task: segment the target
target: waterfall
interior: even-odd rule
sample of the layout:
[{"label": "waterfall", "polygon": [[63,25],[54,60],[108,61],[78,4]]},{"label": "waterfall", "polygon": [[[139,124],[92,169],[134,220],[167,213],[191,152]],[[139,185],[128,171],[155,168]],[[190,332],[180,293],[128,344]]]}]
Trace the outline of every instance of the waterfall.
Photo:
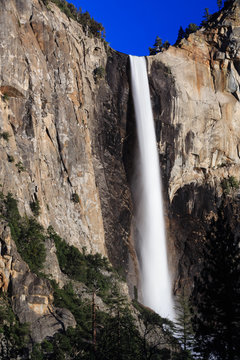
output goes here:
[{"label": "waterfall", "polygon": [[151,308],[161,316],[174,320],[173,300],[171,293],[171,282],[168,267],[166,242],[162,195],[160,170],[155,131],[150,96],[146,64],[145,57],[130,56],[131,72],[131,80],[139,147],[139,157],[136,171],[137,177],[134,183],[135,192],[136,214],[136,227],[138,235],[138,246],[140,253],[141,288],[144,304]]}]

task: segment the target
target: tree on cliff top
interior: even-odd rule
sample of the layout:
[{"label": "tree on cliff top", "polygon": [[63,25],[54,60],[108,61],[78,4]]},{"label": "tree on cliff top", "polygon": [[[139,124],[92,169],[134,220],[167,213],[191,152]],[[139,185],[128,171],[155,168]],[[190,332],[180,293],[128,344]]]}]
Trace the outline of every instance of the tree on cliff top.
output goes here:
[{"label": "tree on cliff top", "polygon": [[222,5],[222,0],[217,0],[217,4],[219,11],[221,9]]},{"label": "tree on cliff top", "polygon": [[82,8],[77,9],[73,4],[65,0],[42,0],[43,2],[46,6],[51,2],[55,4],[59,7],[61,11],[65,13],[68,18],[72,18],[73,19],[82,25],[83,28],[87,35],[91,35],[95,37],[101,38],[105,38],[105,30],[102,24],[93,19],[88,12],[82,12]]},{"label": "tree on cliff top", "polygon": [[[203,255],[203,268],[199,276],[195,280],[195,289],[192,298],[196,313],[193,320],[193,326],[196,333],[195,338],[197,344],[196,349],[203,357],[203,359],[217,359],[232,360],[239,359],[240,349],[239,339],[240,333],[240,281],[239,277],[240,263],[240,258],[239,237],[235,233],[239,231],[237,212],[232,205],[227,204],[227,206],[221,206],[218,212],[218,216],[217,220],[212,220],[209,230],[206,236],[206,243]],[[229,214],[233,214],[232,220]]]},{"label": "tree on cliff top", "polygon": [[178,33],[177,39],[174,45],[177,46],[180,42],[185,36],[185,32],[182,26],[180,26]]},{"label": "tree on cliff top", "polygon": [[151,55],[155,55],[160,52],[161,52],[162,46],[162,40],[158,35],[155,40],[155,42],[153,46],[153,48],[149,47],[149,54]]},{"label": "tree on cliff top", "polygon": [[163,43],[162,44],[162,39],[158,36],[157,35],[155,42],[153,46],[153,48],[149,47],[149,55],[155,55],[160,52],[164,49],[167,50],[169,48],[170,44],[168,41],[166,41]]},{"label": "tree on cliff top", "polygon": [[185,32],[185,38],[189,38],[187,37],[192,33],[196,32],[199,28],[196,24],[192,23],[190,23],[186,29]]}]

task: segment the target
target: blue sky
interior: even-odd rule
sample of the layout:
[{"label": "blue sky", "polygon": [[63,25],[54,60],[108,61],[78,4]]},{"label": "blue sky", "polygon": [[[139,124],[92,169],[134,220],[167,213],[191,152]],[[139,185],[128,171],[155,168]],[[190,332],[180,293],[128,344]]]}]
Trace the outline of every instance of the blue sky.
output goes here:
[{"label": "blue sky", "polygon": [[190,23],[194,23],[198,24],[201,22],[205,8],[209,8],[210,13],[217,12],[217,0],[137,0],[71,0],[67,0],[74,4],[77,8],[81,7],[85,11],[87,10],[94,19],[103,24],[106,30],[106,39],[110,44],[113,49],[129,54],[142,56],[148,54],[148,47],[152,46],[157,35],[164,40],[168,40],[172,44],[175,42],[180,24],[185,28]]}]

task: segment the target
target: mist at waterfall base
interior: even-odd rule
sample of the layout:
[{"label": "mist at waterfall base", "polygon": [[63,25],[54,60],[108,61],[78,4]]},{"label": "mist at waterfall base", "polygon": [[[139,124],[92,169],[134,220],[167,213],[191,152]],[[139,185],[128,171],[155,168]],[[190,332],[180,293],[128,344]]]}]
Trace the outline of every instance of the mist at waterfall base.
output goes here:
[{"label": "mist at waterfall base", "polygon": [[137,178],[134,182],[135,192],[135,197],[136,209],[135,214],[138,237],[140,255],[141,287],[144,304],[151,308],[161,316],[174,320],[174,309],[171,291],[171,281],[168,269],[166,241],[164,220],[160,170],[155,131],[151,104],[145,57],[130,56],[132,92],[135,112],[139,150],[138,168],[136,170]]}]

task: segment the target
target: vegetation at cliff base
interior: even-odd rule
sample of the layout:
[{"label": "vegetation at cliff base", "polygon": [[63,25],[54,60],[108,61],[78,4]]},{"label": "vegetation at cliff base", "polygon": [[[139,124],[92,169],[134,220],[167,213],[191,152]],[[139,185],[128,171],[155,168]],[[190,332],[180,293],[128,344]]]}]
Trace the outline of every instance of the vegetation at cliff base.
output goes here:
[{"label": "vegetation at cliff base", "polygon": [[[206,243],[204,248],[202,270],[198,277],[195,278],[194,291],[192,297],[192,303],[196,311],[193,320],[193,327],[195,332],[196,350],[205,359],[233,360],[239,358],[240,350],[239,336],[240,334],[240,301],[239,303],[240,279],[239,275],[240,267],[240,263],[239,232],[239,217],[238,210],[230,203],[222,204],[218,211],[218,218],[212,220],[211,224],[206,236]],[[230,218],[228,214],[233,214]]]},{"label": "vegetation at cliff base", "polygon": [[193,359],[192,353],[194,341],[194,333],[192,325],[192,314],[188,296],[183,293],[177,296],[176,299],[175,311],[176,315],[176,320],[174,324],[175,328],[174,334],[180,342],[183,350],[182,355],[184,360],[189,360]]},{"label": "vegetation at cliff base", "polygon": [[5,342],[1,344],[1,359],[13,359],[18,357],[21,358],[28,358],[29,351],[28,346],[30,339],[29,324],[20,324],[11,307],[11,301],[9,297],[4,293],[0,293],[0,341],[2,336],[4,338]]},{"label": "vegetation at cliff base", "polygon": [[[91,359],[108,360],[117,359],[140,360],[145,359],[180,360],[182,352],[179,346],[178,340],[174,337],[174,328],[172,323],[134,301],[135,311],[131,304],[121,292],[119,286],[121,279],[106,259],[99,254],[87,254],[85,250],[81,252],[73,246],[69,245],[50,227],[45,231],[35,218],[22,217],[19,213],[17,201],[10,192],[5,196],[1,193],[0,209],[2,217],[8,222],[12,236],[22,257],[28,264],[31,270],[39,275],[46,257],[44,242],[47,237],[55,243],[56,253],[61,271],[69,277],[69,281],[61,290],[55,281],[51,280],[55,307],[68,309],[76,319],[76,327],[66,329],[55,334],[52,338],[46,339],[40,344],[33,344],[32,352],[30,348],[30,332],[27,324],[21,325],[13,314],[11,307],[7,309],[7,313],[1,306],[2,302],[0,296],[0,331],[5,339],[9,339],[9,353],[14,351],[21,356],[35,360],[48,359]],[[83,283],[87,297],[83,297],[81,291],[78,295],[77,287]],[[104,311],[99,308],[98,301],[102,302]],[[9,319],[6,323],[6,315]]]},{"label": "vegetation at cliff base", "polygon": [[[76,328],[69,328],[64,332],[56,334],[48,343],[44,342],[35,348],[35,353],[39,356],[35,358],[50,359],[82,359],[110,360],[114,359],[125,360],[138,360],[151,359],[168,360],[172,359],[177,360],[184,359],[180,357],[181,351],[170,350],[176,345],[177,350],[177,340],[173,338],[171,330],[164,330],[164,325],[168,326],[167,320],[163,319],[152,311],[140,305],[136,305],[139,311],[136,317],[130,307],[118,297],[111,313],[100,311],[97,306],[94,300],[95,296],[92,292],[92,301],[87,301],[75,294],[72,286],[70,283],[61,290],[56,283],[52,282],[54,290],[54,306],[63,307],[69,309],[75,317],[77,323]],[[150,340],[149,335],[154,333],[154,337]],[[52,350],[48,351],[45,350],[46,346]]]}]

